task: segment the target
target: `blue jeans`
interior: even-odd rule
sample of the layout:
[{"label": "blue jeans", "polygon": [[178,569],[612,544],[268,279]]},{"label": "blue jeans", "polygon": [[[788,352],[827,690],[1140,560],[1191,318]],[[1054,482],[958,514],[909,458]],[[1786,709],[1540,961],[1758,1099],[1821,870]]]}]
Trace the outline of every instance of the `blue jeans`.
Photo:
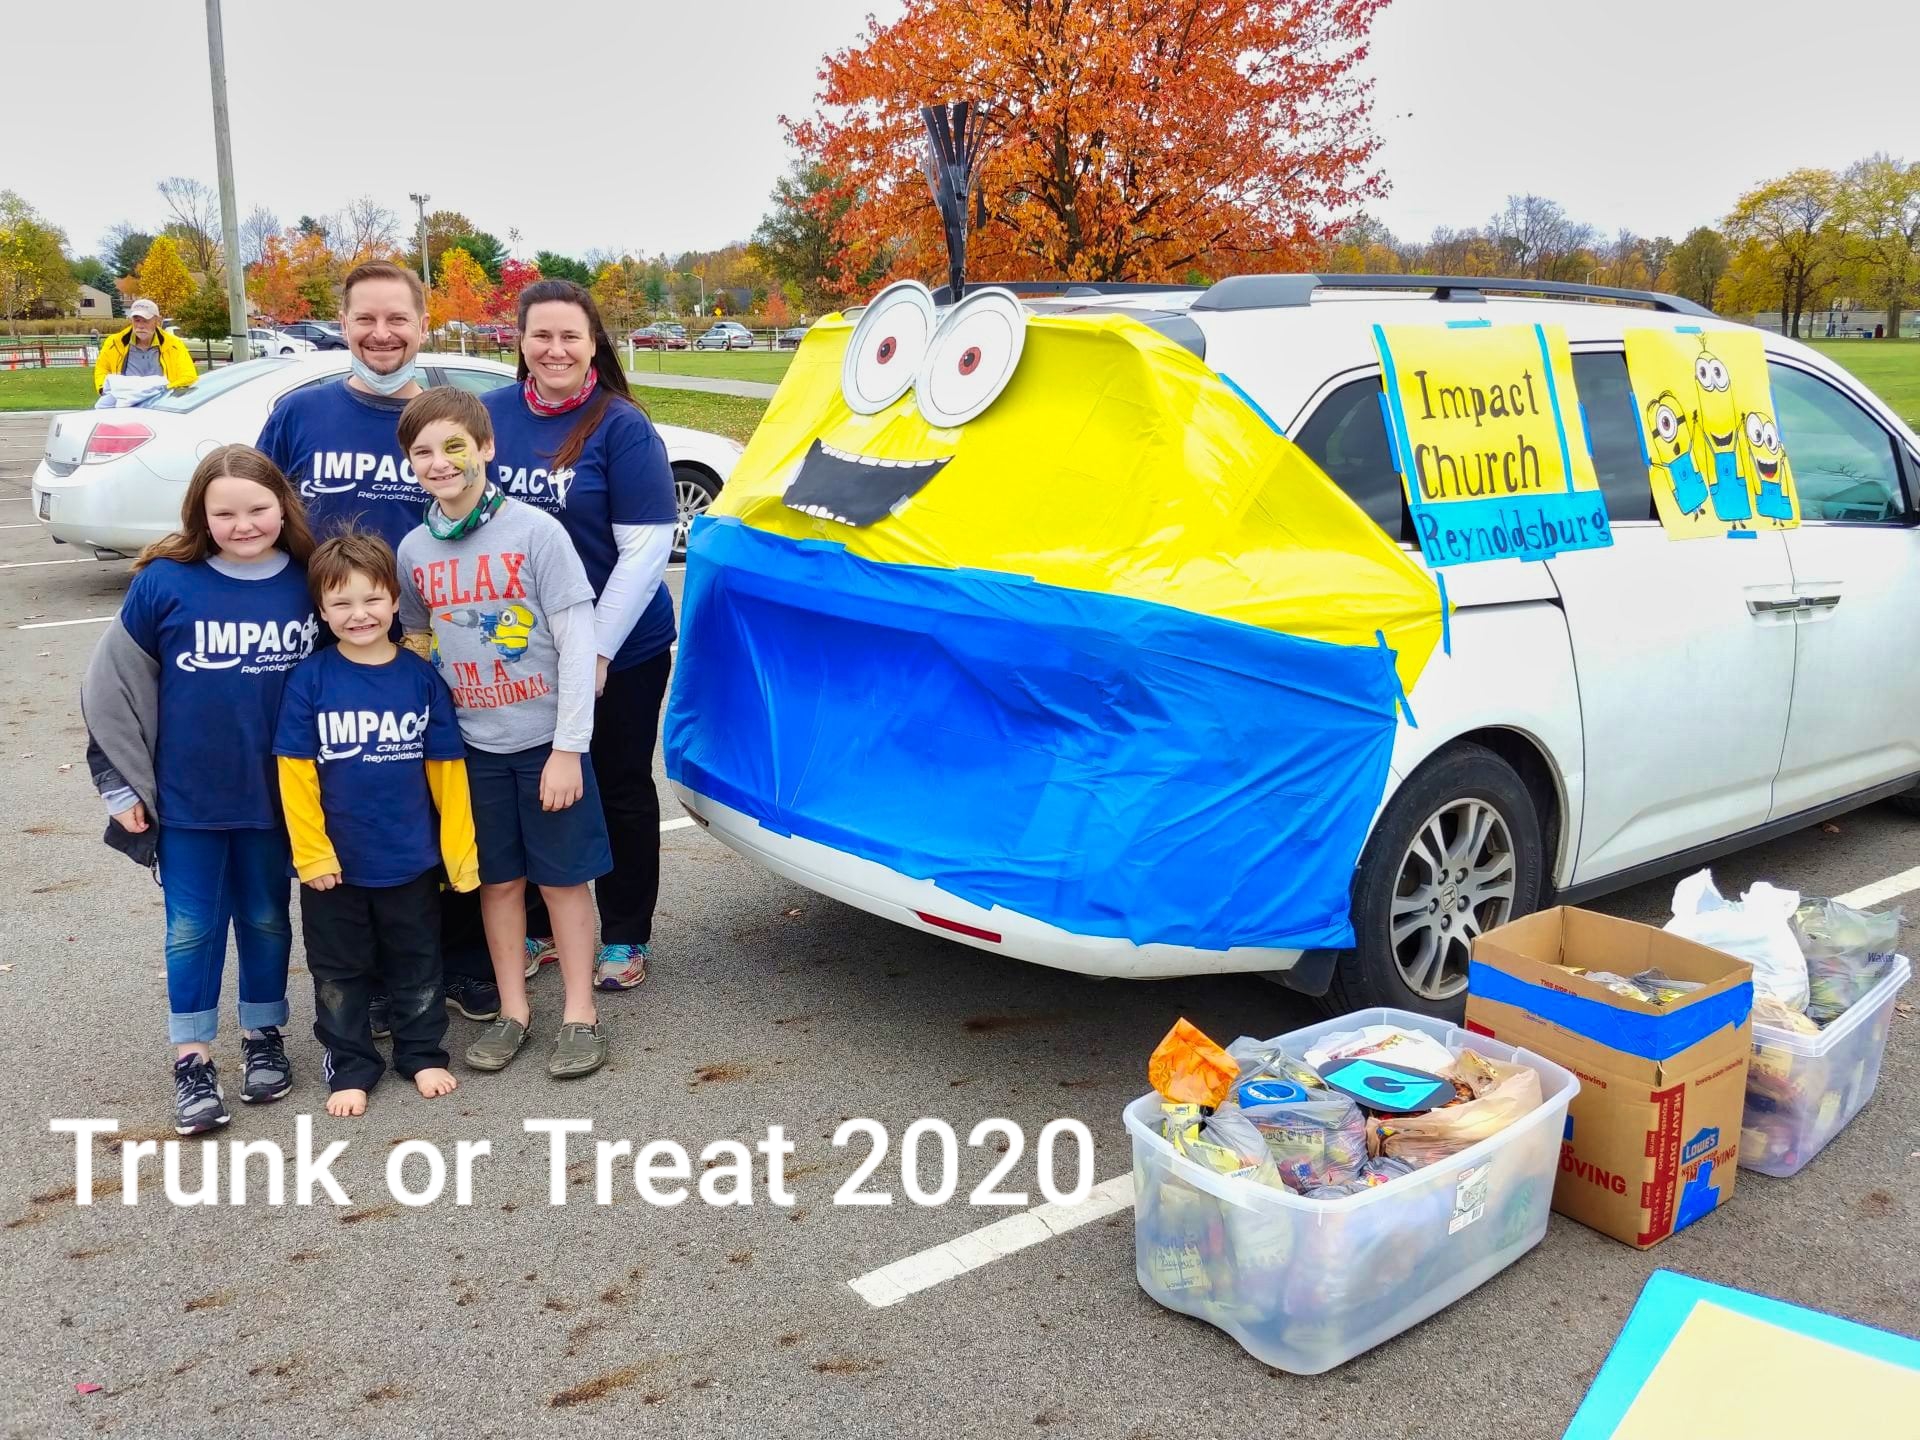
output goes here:
[{"label": "blue jeans", "polygon": [[217,1033],[218,1007],[230,923],[240,952],[238,1021],[244,1030],[288,1024],[287,979],[291,948],[289,843],[283,830],[201,830],[161,826],[158,838],[159,869],[165,901],[169,1037],[172,1044],[211,1043]]}]

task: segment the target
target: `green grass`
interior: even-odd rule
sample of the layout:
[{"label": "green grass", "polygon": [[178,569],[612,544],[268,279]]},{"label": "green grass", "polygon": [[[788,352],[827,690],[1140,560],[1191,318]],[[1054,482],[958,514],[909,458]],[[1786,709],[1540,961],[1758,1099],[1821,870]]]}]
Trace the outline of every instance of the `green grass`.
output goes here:
[{"label": "green grass", "polygon": [[785,375],[795,351],[658,351],[634,350],[632,373],[660,373],[723,378],[776,383]]},{"label": "green grass", "polygon": [[1822,341],[1806,343],[1846,370],[1872,390],[1911,426],[1920,430],[1920,340],[1878,341]]},{"label": "green grass", "polygon": [[58,367],[49,369],[0,371],[0,411],[77,409],[91,407],[96,399],[90,367]]},{"label": "green grass", "polygon": [[768,401],[754,398],[652,387],[636,387],[635,394],[651,418],[657,422],[718,433],[745,444],[768,406]]}]

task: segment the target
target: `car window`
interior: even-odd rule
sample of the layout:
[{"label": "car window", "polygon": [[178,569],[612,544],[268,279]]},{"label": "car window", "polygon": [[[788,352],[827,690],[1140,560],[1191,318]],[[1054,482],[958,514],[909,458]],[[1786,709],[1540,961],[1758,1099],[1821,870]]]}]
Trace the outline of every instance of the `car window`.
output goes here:
[{"label": "car window", "polygon": [[288,363],[287,359],[279,357],[264,357],[218,368],[204,373],[192,384],[167,391],[141,407],[153,410],[177,412],[189,412],[218,396],[260,377],[281,372]]},{"label": "car window", "polygon": [[1296,442],[1372,520],[1390,536],[1403,543],[1415,543],[1400,477],[1393,466],[1380,406],[1381,384],[1376,376],[1346,384],[1329,395],[1294,437]]},{"label": "car window", "polygon": [[483,395],[514,383],[514,375],[485,369],[446,366],[441,371],[445,383],[477,395]]},{"label": "car window", "polygon": [[1642,446],[1637,412],[1623,352],[1576,353],[1573,357],[1575,383],[1588,434],[1589,449],[1611,522],[1656,519],[1646,456]]},{"label": "car window", "polygon": [[1771,361],[1769,365],[1779,435],[1799,496],[1803,521],[1900,524],[1908,509],[1892,438],[1856,402],[1825,380]]}]

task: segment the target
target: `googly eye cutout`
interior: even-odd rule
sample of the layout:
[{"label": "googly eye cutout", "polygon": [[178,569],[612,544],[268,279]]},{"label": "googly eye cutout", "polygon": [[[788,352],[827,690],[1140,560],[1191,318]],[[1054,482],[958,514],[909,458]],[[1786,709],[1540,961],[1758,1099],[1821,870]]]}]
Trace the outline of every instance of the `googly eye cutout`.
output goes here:
[{"label": "googly eye cutout", "polygon": [[936,310],[931,293],[920,282],[908,280],[889,285],[868,305],[858,321],[842,363],[842,392],[848,406],[859,414],[876,414],[894,404],[913,386],[935,326]]},{"label": "googly eye cutout", "polygon": [[1729,373],[1723,362],[1716,358],[1711,362],[1712,388],[1719,392],[1729,389],[1730,379]]},{"label": "googly eye cutout", "polygon": [[1764,424],[1761,448],[1770,452],[1779,448],[1779,440],[1777,428],[1774,422],[1769,421]]},{"label": "googly eye cutout", "polygon": [[916,404],[925,420],[939,428],[957,427],[972,421],[993,404],[1014,375],[1023,349],[1027,314],[1011,291],[995,288],[985,288],[968,293],[942,320],[932,338],[915,383]]},{"label": "googly eye cutout", "polygon": [[1680,419],[1671,407],[1663,403],[1657,406],[1655,424],[1657,433],[1663,441],[1670,442],[1676,438]]},{"label": "googly eye cutout", "polygon": [[1710,357],[1702,356],[1696,360],[1696,383],[1703,389],[1713,389],[1713,363]]},{"label": "googly eye cutout", "polygon": [[1746,418],[1745,428],[1748,441],[1751,446],[1757,449],[1765,448],[1765,423],[1761,416],[1756,413],[1750,413]]}]

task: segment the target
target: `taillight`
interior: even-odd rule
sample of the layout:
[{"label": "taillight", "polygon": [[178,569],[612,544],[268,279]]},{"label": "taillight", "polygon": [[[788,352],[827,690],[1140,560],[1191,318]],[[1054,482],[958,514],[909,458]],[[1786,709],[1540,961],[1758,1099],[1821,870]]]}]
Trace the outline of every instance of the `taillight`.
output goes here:
[{"label": "taillight", "polygon": [[112,459],[128,454],[153,438],[154,432],[145,423],[130,421],[103,421],[96,423],[86,443],[82,463],[95,463]]}]

